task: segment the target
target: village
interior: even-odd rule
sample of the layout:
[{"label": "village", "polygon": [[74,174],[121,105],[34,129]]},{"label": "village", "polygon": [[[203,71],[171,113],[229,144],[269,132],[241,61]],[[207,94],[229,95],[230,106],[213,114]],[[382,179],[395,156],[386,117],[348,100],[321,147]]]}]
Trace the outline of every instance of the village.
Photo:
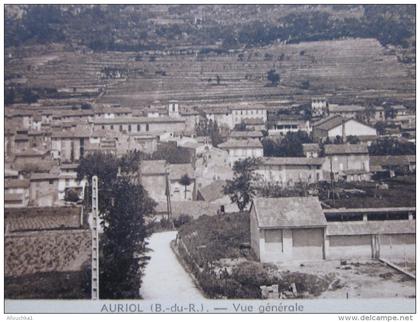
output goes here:
[{"label": "village", "polygon": [[[140,185],[156,205],[143,219],[151,233],[148,244],[150,260],[145,266],[142,283],[137,295],[144,299],[180,298],[245,299],[329,298],[415,298],[416,198],[416,123],[414,79],[410,76],[411,66],[405,66],[373,39],[347,39],[343,40],[295,44],[276,44],[270,47],[204,54],[194,47],[146,51],[140,58],[132,53],[97,53],[82,47],[71,50],[58,45],[6,51],[7,86],[16,88],[4,106],[5,297],[11,299],[34,298],[90,299],[92,288],[93,261],[98,259],[97,229],[93,197],[108,203],[106,189],[97,191],[91,177],[81,175],[88,160],[120,160],[114,176],[124,176],[123,161],[134,167],[130,178]],[[22,83],[29,83],[33,89],[22,93],[17,90]],[[376,64],[371,73],[362,72],[368,64]],[[322,45],[331,49],[323,58]],[[365,55],[373,55],[364,62],[357,61]],[[382,67],[384,74],[375,74]]]}]

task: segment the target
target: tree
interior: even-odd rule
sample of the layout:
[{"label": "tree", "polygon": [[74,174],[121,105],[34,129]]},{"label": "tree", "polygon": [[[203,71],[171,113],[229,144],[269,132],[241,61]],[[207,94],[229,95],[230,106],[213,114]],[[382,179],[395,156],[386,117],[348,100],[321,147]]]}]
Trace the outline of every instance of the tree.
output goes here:
[{"label": "tree", "polygon": [[187,188],[192,182],[191,178],[187,175],[189,174],[184,174],[180,179],[180,181],[179,181],[181,185],[183,185],[185,189],[184,190],[185,194],[184,195],[184,199],[187,199]]},{"label": "tree", "polygon": [[[79,179],[86,178],[91,182],[92,176],[98,175],[99,213],[103,230],[100,240],[100,298],[108,299],[138,298],[138,293],[141,283],[142,271],[148,259],[145,255],[147,243],[146,239],[150,234],[145,222],[145,217],[153,212],[156,204],[148,195],[142,185],[138,183],[135,170],[139,163],[136,155],[130,155],[120,159],[113,155],[96,152],[82,159],[77,170]],[[89,192],[86,197],[89,202]]]},{"label": "tree", "polygon": [[416,145],[411,142],[404,142],[397,140],[399,139],[387,137],[382,139],[377,140],[370,145],[368,149],[370,155],[416,155]]},{"label": "tree", "polygon": [[234,176],[233,180],[228,180],[226,185],[224,189],[224,193],[230,196],[231,202],[236,203],[240,211],[243,211],[246,207],[252,200],[256,193],[255,183],[258,178],[254,171],[256,170],[258,165],[260,161],[254,158],[248,158],[236,161],[233,166]]},{"label": "tree", "polygon": [[280,78],[279,74],[275,72],[277,71],[273,69],[272,69],[267,73],[267,79],[271,82],[272,86],[277,86],[279,84]]},{"label": "tree", "polygon": [[5,89],[5,93],[4,104],[7,105],[13,104],[15,101],[15,91],[13,87],[11,89],[7,88]]},{"label": "tree", "polygon": [[307,133],[302,131],[296,132],[288,132],[285,137],[281,139],[275,140],[268,138],[264,138],[262,142],[264,152],[264,156],[281,157],[300,157],[304,156],[303,151],[303,143],[312,143],[311,139]]},{"label": "tree", "polygon": [[386,127],[386,123],[381,121],[380,121],[375,124],[375,128],[377,131],[379,135],[384,135],[385,133]]},{"label": "tree", "polygon": [[246,131],[246,123],[243,121],[240,122],[242,123],[235,124],[234,129],[236,131]]},{"label": "tree", "polygon": [[360,142],[360,141],[359,137],[352,135],[350,135],[346,137],[347,142],[350,144],[359,144]]},{"label": "tree", "polygon": [[39,97],[37,94],[32,91],[33,90],[29,88],[25,88],[23,92],[23,98],[22,96],[23,102],[31,104],[32,103],[34,103],[38,101]]},{"label": "tree", "polygon": [[149,198],[147,193],[141,185],[126,177],[119,177],[112,186],[113,204],[100,216],[103,220],[103,234],[100,240],[100,298],[105,299],[113,299],[138,298],[143,270],[149,257],[144,255],[146,251],[147,244],[146,239],[150,234],[145,223],[145,217],[153,212],[156,204],[153,200]]}]

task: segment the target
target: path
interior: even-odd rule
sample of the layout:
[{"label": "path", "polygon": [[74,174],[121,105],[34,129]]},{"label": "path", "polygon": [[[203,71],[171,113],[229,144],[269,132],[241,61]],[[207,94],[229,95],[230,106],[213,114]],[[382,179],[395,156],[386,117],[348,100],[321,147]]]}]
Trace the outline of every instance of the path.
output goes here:
[{"label": "path", "polygon": [[203,299],[203,297],[194,284],[191,278],[178,261],[170,246],[170,242],[175,239],[177,232],[175,231],[156,233],[151,236],[149,242],[149,246],[152,250],[148,255],[152,257],[146,267],[140,292],[143,298],[147,300],[196,300]]}]

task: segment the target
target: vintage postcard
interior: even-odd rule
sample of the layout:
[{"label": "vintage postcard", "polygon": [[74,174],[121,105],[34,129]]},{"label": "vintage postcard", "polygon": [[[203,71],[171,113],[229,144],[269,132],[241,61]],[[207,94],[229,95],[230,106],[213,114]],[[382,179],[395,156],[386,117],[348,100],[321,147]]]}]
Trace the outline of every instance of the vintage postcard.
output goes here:
[{"label": "vintage postcard", "polygon": [[275,313],[387,314],[399,321],[411,320],[416,309],[416,4],[76,4],[64,3],[36,4],[5,4],[4,9],[4,86],[4,314],[12,319],[41,313]]}]

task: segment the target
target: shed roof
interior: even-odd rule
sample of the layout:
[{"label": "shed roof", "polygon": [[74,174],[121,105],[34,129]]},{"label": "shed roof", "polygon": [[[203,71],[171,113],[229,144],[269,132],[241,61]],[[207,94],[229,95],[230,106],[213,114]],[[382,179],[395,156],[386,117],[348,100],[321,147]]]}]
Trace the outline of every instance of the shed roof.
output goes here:
[{"label": "shed roof", "polygon": [[375,221],[333,222],[329,222],[327,226],[327,235],[332,236],[336,236],[341,235],[345,236],[352,235],[360,235],[383,234],[415,234],[415,220],[386,220],[384,221]]},{"label": "shed roof", "polygon": [[256,211],[257,221],[258,227],[263,228],[284,228],[289,227],[293,228],[320,227],[324,227],[327,223],[318,198],[314,197],[288,197],[286,198],[256,198],[253,203]]}]

